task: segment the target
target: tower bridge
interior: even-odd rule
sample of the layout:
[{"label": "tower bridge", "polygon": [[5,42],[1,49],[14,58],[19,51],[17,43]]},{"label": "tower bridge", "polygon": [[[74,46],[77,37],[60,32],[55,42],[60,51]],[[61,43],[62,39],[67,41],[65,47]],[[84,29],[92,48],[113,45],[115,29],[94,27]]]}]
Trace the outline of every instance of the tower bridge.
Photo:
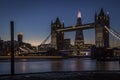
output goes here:
[{"label": "tower bridge", "polygon": [[109,29],[110,28],[109,19],[109,15],[104,13],[103,9],[102,8],[99,14],[96,14],[95,12],[94,21],[93,23],[82,24],[81,14],[79,11],[78,14],[77,22],[74,26],[64,27],[64,23],[61,23],[58,17],[56,20],[56,21],[51,23],[51,43],[52,47],[56,49],[61,50],[63,49],[64,36],[64,32],[72,31],[76,31],[75,41],[75,45],[78,49],[79,48],[84,45],[84,41],[83,30],[85,30],[93,28],[95,29],[95,43],[96,47],[103,47],[108,48],[109,46],[109,34],[107,30],[106,30],[104,26],[105,26]]},{"label": "tower bridge", "polygon": [[[64,39],[64,32],[76,31],[74,46],[74,49],[70,49],[76,52],[74,53],[81,53],[79,52],[84,51],[84,48],[91,47],[91,45],[84,44],[84,41],[83,30],[94,29],[95,31],[95,45],[96,47],[105,48],[109,48],[110,46],[110,39],[109,41],[110,37],[110,33],[116,38],[120,40],[120,36],[119,33],[114,30],[110,27],[110,23],[109,20],[110,22],[109,14],[105,14],[105,13],[102,8],[99,13],[100,14],[95,13],[94,20],[94,21],[95,22],[91,23],[82,24],[82,20],[80,10],[78,13],[77,19],[77,23],[74,25],[66,27],[65,28],[64,23],[61,23],[58,17],[57,17],[55,22],[51,22],[51,44],[50,42],[51,48],[53,48],[59,50],[64,50],[65,45],[66,46],[70,46],[69,42],[71,41],[68,39]],[[48,39],[50,36],[50,35],[44,40],[46,41],[42,41],[45,43]],[[63,42],[66,42],[63,40],[67,40],[67,44]]]}]

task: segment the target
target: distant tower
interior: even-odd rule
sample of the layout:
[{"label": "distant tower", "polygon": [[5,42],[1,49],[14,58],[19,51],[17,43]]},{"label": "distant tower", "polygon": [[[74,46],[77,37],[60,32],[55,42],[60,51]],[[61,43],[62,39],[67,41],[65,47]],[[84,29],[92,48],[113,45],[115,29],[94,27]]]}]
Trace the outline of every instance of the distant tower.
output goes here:
[{"label": "distant tower", "polygon": [[18,41],[20,45],[23,43],[23,35],[20,31],[18,34]]},{"label": "distant tower", "polygon": [[97,16],[97,13],[95,13],[95,39],[96,47],[103,47],[108,48],[109,46],[109,32],[103,27],[106,26],[109,28],[110,28],[109,23],[109,15],[104,13],[103,9],[102,8],[100,12]]},{"label": "distant tower", "polygon": [[64,23],[61,24],[61,23],[58,17],[57,17],[55,22],[51,22],[51,47],[56,49],[61,50],[63,49],[64,35],[64,33],[62,32],[56,32],[56,29],[59,29],[64,27]]},{"label": "distant tower", "polygon": [[[76,45],[79,49],[80,47],[80,46],[84,45],[84,40],[83,33],[82,29],[80,29],[76,31],[75,42],[75,47]],[[81,16],[80,10],[79,12],[78,10],[77,21],[77,25],[82,25]]]},{"label": "distant tower", "polygon": [[0,36],[0,55],[3,50],[3,43],[4,45],[3,39],[2,41]]}]

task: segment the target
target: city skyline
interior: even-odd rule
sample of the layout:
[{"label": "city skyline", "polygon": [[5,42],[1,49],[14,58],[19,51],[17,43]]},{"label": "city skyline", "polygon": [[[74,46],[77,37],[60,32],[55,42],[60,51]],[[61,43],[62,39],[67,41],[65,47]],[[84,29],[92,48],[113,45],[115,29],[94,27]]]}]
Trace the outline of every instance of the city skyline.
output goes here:
[{"label": "city skyline", "polygon": [[[56,18],[59,17],[61,21],[65,23],[65,27],[69,26],[74,25],[77,23],[77,14],[80,9],[83,24],[90,23],[94,22],[95,11],[97,13],[99,13],[101,8],[103,8],[105,12],[109,12],[110,18],[110,24],[112,28],[119,32],[120,28],[119,25],[120,25],[119,21],[120,21],[119,13],[120,15],[120,10],[116,10],[119,6],[120,1],[118,0],[114,1],[110,0],[103,1],[105,0],[97,1],[93,1],[93,2],[86,0],[79,0],[69,1],[59,0],[61,1],[53,0],[1,0],[0,3],[0,12],[1,10],[0,17],[0,35],[1,39],[6,40],[10,40],[10,21],[13,20],[15,24],[15,40],[17,40],[17,36],[18,32],[22,32],[23,34],[23,41],[31,43],[33,45],[39,45],[50,33],[50,27],[51,21],[55,21]],[[94,30],[92,29],[90,30],[85,30],[84,33],[86,43],[94,43]],[[66,33],[65,34],[65,38],[71,38],[73,42],[75,36],[75,33],[73,32],[68,32]]]}]

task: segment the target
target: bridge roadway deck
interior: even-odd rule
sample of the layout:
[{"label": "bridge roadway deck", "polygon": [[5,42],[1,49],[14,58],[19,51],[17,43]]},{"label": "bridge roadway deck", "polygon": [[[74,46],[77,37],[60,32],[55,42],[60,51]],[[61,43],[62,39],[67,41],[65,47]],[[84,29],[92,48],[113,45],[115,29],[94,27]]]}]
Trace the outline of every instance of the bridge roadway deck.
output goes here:
[{"label": "bridge roadway deck", "polygon": [[59,72],[61,71],[57,72],[57,71],[55,72],[48,72],[36,73],[22,74],[17,74],[13,76],[7,75],[0,75],[0,80],[120,80],[120,71],[63,71]]}]

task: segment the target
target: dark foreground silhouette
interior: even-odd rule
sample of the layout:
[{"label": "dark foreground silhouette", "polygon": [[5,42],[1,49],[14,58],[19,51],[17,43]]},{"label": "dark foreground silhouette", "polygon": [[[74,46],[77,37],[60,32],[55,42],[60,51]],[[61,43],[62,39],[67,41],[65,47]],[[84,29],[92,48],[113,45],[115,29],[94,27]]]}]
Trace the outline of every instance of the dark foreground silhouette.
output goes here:
[{"label": "dark foreground silhouette", "polygon": [[17,74],[13,76],[7,75],[2,75],[0,76],[0,80],[120,80],[120,71],[93,71],[92,72],[90,71],[91,72],[87,71],[80,72],[82,71],[78,71],[72,72],[74,71],[70,72],[69,71],[65,72],[48,72],[38,73],[24,74]]}]

